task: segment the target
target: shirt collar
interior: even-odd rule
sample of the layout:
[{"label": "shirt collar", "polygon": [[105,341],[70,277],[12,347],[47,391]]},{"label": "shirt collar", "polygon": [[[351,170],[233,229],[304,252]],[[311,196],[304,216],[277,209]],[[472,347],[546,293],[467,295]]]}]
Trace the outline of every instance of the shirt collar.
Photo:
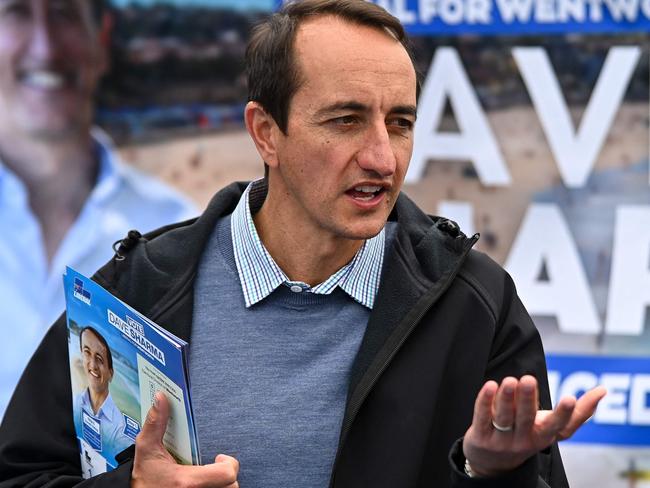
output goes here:
[{"label": "shirt collar", "polygon": [[96,184],[91,193],[90,197],[90,201],[103,201],[109,198],[120,186],[121,180],[123,177],[123,169],[116,156],[116,152],[112,142],[108,135],[98,128],[93,128],[91,133],[94,141],[94,147],[98,162],[98,172]]},{"label": "shirt collar", "polygon": [[99,409],[96,415],[93,412],[88,388],[87,387],[82,396],[82,406],[87,408],[87,409],[94,417],[99,418],[103,415],[109,422],[113,422],[114,418],[114,412],[112,399],[109,392],[109,394]]},{"label": "shirt collar", "polygon": [[[88,201],[103,201],[111,196],[120,186],[120,182],[123,177],[123,167],[116,157],[112,142],[109,136],[96,126],[91,132],[94,149],[98,163],[98,172],[96,182]],[[21,180],[8,168],[0,160],[0,196],[5,204],[10,201],[20,205],[26,205],[28,201],[27,190]]]},{"label": "shirt collar", "polygon": [[258,210],[263,202],[268,188],[264,179],[253,182],[247,187],[231,217],[231,232],[235,261],[247,308],[259,302],[268,296],[280,285],[299,286],[306,292],[325,295],[331,294],[338,286],[355,300],[371,310],[379,287],[383,262],[385,242],[385,229],[376,236],[366,241],[349,263],[338,270],[324,282],[312,287],[300,282],[292,282],[280,268],[261,242],[253,221],[251,207]]}]

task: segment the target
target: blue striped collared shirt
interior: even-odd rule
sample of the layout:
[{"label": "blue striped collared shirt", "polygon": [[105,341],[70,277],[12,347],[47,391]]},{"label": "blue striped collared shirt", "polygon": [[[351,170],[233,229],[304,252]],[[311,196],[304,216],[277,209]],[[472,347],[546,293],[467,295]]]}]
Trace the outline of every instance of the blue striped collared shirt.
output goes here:
[{"label": "blue striped collared shirt", "polygon": [[329,294],[339,287],[355,300],[371,310],[379,287],[384,256],[385,236],[384,228],[377,236],[365,241],[352,260],[337,271],[325,281],[313,287],[301,282],[291,281],[276,263],[261,241],[254,224],[251,211],[251,204],[258,209],[265,198],[267,187],[263,179],[253,182],[247,187],[231,217],[231,233],[235,260],[247,308],[263,300],[279,286],[284,285],[294,289],[299,286],[302,292],[318,294]]}]

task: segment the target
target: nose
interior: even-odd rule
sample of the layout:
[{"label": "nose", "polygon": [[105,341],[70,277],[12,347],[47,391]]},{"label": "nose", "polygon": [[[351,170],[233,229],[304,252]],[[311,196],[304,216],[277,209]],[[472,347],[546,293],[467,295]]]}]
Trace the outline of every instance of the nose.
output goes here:
[{"label": "nose", "polygon": [[396,160],[394,152],[391,145],[390,136],[386,127],[385,123],[381,121],[369,127],[362,147],[357,154],[357,160],[358,164],[362,169],[375,172],[382,177],[387,177],[394,174],[396,167]]},{"label": "nose", "polygon": [[52,27],[48,21],[46,12],[38,11],[33,12],[30,41],[29,42],[28,51],[31,58],[40,61],[49,61],[55,56],[56,50],[55,41]]},{"label": "nose", "polygon": [[95,371],[97,368],[97,362],[95,357],[93,356],[95,355],[91,355],[88,360],[88,368],[91,370]]}]

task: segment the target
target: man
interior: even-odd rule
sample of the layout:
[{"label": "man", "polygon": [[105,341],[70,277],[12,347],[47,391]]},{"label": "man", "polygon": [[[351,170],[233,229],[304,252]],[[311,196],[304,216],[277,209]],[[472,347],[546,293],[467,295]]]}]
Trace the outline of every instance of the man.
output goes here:
[{"label": "man", "polygon": [[125,434],[126,423],[123,414],[114,403],[109,390],[109,385],[114,376],[113,362],[111,350],[105,338],[93,327],[88,326],[81,329],[79,334],[80,350],[82,358],[82,364],[88,387],[74,399],[73,408],[76,432],[87,432],[83,427],[85,417],[89,417],[100,425],[99,438],[95,432],[91,432],[91,439],[84,439],[95,444],[95,449],[105,458],[116,465],[114,456],[131,445],[134,441]]},{"label": "man", "polygon": [[[218,194],[197,222],[123,244],[119,252],[124,259],[107,264],[94,279],[176,334],[190,340],[192,393],[203,466],[177,466],[161,445],[170,407],[159,392],[132,452],[125,451],[121,467],[87,484],[120,483],[133,486],[300,487],[566,487],[567,483],[555,441],[569,436],[591,415],[604,392],[597,388],[577,400],[564,397],[553,412],[550,403],[540,337],[517,297],[510,277],[487,257],[471,250],[476,238],[467,239],[451,221],[425,216],[400,190],[412,150],[416,105],[416,76],[400,23],[378,6],[359,0],[307,0],[287,6],[255,30],[247,54],[250,99],[245,114],[247,128],[267,166],[267,177],[248,186],[233,185]],[[0,431],[0,476],[18,484],[79,473],[65,393],[55,401],[22,414],[30,418],[52,407],[47,419],[66,431],[24,432],[18,421],[33,392],[46,385],[38,373],[39,364],[65,363],[65,323],[58,321],[29,365]],[[41,464],[30,463],[17,453],[37,448]],[[56,375],[60,390],[67,388],[65,375]]]},{"label": "man", "polygon": [[121,164],[105,136],[91,129],[93,117],[93,97],[98,80],[106,68],[107,56],[101,42],[107,32],[101,29],[101,2],[93,0],[0,0],[0,227],[0,318],[3,336],[12,337],[0,345],[0,418],[27,362],[49,326],[64,310],[62,275],[67,264],[85,273],[93,272],[112,255],[111,243],[133,228],[148,230],[195,215],[194,209],[185,199],[162,184]]}]

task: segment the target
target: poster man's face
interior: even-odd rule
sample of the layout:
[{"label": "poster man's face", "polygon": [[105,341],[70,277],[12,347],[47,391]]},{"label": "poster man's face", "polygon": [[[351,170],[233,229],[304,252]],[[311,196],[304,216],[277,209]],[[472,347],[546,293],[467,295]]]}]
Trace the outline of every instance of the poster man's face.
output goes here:
[{"label": "poster man's face", "polygon": [[99,78],[105,67],[105,58],[93,20],[89,0],[0,0],[0,130],[8,135],[26,136],[44,139],[56,139],[72,133],[87,131],[92,119],[92,99]]},{"label": "poster man's face", "polygon": [[113,369],[109,367],[108,360],[108,352],[102,341],[90,330],[86,330],[82,335],[81,340],[81,349],[84,369],[90,390],[96,393],[103,393],[107,391],[109,383],[113,376]]},{"label": "poster man's face", "polygon": [[383,227],[399,193],[411,156],[413,144],[413,126],[416,114],[416,74],[407,52],[399,42],[381,30],[353,24],[332,16],[324,16],[304,22],[299,29],[294,46],[298,68],[302,81],[290,104],[287,133],[278,135],[276,151],[279,180],[283,187],[284,206],[297,224],[317,233],[323,232],[350,239],[363,239],[376,235]]}]

